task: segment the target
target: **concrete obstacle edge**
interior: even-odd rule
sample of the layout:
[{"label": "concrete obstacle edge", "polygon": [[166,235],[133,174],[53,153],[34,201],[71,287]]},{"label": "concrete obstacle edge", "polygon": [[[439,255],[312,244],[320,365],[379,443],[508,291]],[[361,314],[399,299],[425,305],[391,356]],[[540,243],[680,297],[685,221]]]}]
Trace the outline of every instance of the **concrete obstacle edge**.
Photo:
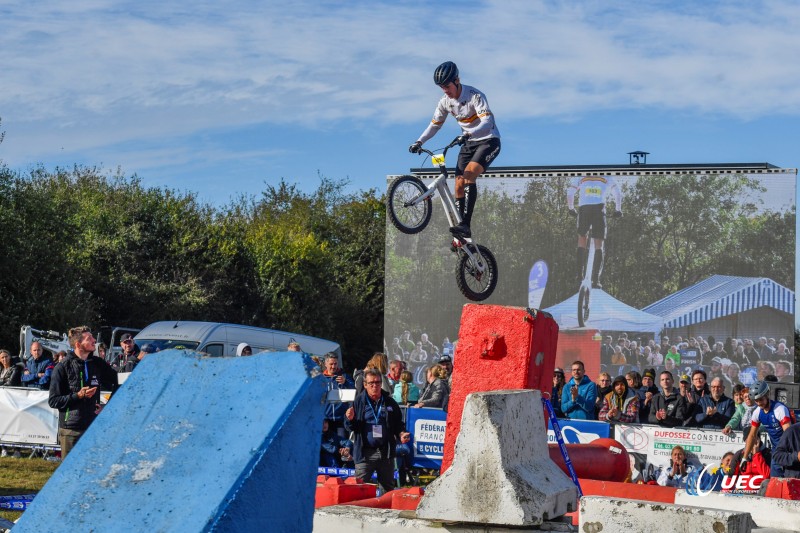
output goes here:
[{"label": "concrete obstacle edge", "polygon": [[728,494],[717,492],[711,492],[703,496],[697,496],[689,494],[684,490],[678,489],[675,496],[675,503],[687,506],[701,506],[705,508],[711,508],[730,511],[737,511],[746,510],[750,515],[757,526],[763,528],[767,527],[790,530],[797,530],[800,525],[800,501],[770,498],[754,495],[746,495]]},{"label": "concrete obstacle edge", "polygon": [[417,518],[414,511],[336,505],[316,509],[313,524],[313,533],[406,533],[410,531],[426,533],[517,533],[527,531],[575,532],[576,529],[567,518],[559,520],[547,521],[540,525],[521,528],[516,527],[510,528],[499,526],[439,521]]},{"label": "concrete obstacle edge", "polygon": [[586,496],[580,499],[580,512],[579,531],[586,533],[598,533],[602,531],[624,531],[628,533],[650,533],[663,530],[668,523],[671,531],[707,531],[717,533],[749,533],[753,526],[752,519],[749,513],[744,511],[733,511],[703,507],[626,499],[612,499],[596,496]]}]

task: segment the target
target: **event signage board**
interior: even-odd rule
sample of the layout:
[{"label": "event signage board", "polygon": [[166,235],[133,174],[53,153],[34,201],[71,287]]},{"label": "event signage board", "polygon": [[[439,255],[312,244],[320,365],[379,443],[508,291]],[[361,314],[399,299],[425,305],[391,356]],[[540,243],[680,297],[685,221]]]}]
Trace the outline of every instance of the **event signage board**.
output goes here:
[{"label": "event signage board", "polygon": [[413,458],[412,466],[424,468],[440,469],[443,456],[447,413],[440,409],[416,408],[408,408],[406,416],[406,427],[413,435]]},{"label": "event signage board", "polygon": [[741,431],[726,437],[720,430],[682,427],[670,428],[651,425],[620,425],[615,426],[615,439],[623,445],[632,457],[632,466],[634,470],[633,481],[638,481],[637,476],[642,476],[645,482],[655,477],[659,470],[669,466],[671,453],[674,446],[681,445],[686,452],[687,462],[696,468],[711,464],[719,464],[723,455],[728,452],[735,452],[744,447]]},{"label": "event signage board", "polygon": [[57,445],[58,411],[50,408],[48,404],[49,392],[36,389],[25,388],[0,387],[0,442],[15,444]]},{"label": "event signage board", "polygon": [[[611,433],[609,424],[605,422],[582,420],[558,419],[561,430],[562,437],[566,443],[573,444],[579,443],[583,444],[591,442],[599,438],[608,438]],[[548,420],[548,443],[556,443],[555,433],[552,428],[552,424]]]}]

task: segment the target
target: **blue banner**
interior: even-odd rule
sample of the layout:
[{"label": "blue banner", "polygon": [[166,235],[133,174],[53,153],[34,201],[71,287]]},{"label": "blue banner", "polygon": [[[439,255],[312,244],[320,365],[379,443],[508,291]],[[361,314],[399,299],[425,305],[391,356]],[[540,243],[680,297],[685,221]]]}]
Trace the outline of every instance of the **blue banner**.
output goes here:
[{"label": "blue banner", "polygon": [[408,408],[406,418],[406,429],[412,434],[413,454],[411,466],[421,468],[440,469],[443,456],[447,413],[440,409],[418,408]]}]

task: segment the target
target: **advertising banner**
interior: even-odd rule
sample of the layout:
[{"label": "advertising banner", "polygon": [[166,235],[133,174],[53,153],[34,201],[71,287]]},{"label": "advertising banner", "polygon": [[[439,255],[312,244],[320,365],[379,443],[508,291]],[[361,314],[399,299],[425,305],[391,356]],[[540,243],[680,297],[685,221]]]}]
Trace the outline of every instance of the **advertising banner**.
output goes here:
[{"label": "advertising banner", "polygon": [[[565,443],[573,444],[578,443],[583,444],[591,442],[599,438],[609,438],[611,434],[610,425],[605,422],[581,420],[557,419],[561,429],[562,437]],[[552,427],[552,423],[548,420],[548,443],[556,443],[555,434]]]},{"label": "advertising banner", "polygon": [[50,408],[48,404],[48,391],[33,389],[0,387],[0,442],[18,444],[57,445],[58,411]]},{"label": "advertising banner", "polygon": [[440,409],[418,408],[408,408],[406,415],[406,427],[413,437],[413,458],[412,466],[422,468],[440,469],[443,456],[447,413]]},{"label": "advertising banner", "polygon": [[726,437],[720,430],[681,427],[671,428],[648,425],[628,425],[620,424],[615,427],[615,439],[623,445],[632,457],[633,481],[648,481],[655,478],[660,470],[669,466],[671,453],[674,446],[679,445],[685,449],[687,462],[697,468],[710,464],[719,464],[724,454],[742,449],[744,445],[741,431]]}]

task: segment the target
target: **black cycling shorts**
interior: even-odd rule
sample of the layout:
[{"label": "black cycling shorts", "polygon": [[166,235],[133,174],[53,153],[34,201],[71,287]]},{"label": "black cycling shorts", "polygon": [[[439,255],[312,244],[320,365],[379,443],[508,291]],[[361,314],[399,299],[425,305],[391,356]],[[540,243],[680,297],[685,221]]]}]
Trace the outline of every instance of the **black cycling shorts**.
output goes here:
[{"label": "black cycling shorts", "polygon": [[462,176],[466,167],[469,162],[475,162],[481,165],[485,171],[500,152],[501,146],[500,139],[496,137],[491,138],[479,141],[468,141],[460,150],[456,172],[456,176]]},{"label": "black cycling shorts", "polygon": [[585,236],[591,231],[591,238],[596,239],[606,239],[606,221],[605,204],[593,204],[579,207],[578,212],[577,227],[579,236]]}]

